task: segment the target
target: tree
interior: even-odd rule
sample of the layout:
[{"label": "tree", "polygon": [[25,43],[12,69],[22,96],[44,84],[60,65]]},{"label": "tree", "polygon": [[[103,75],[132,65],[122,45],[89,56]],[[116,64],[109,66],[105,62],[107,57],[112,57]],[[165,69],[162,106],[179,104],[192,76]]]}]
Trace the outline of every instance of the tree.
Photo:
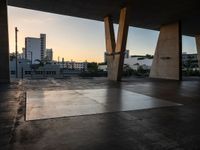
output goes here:
[{"label": "tree", "polygon": [[146,56],[145,57],[149,59],[153,59],[153,55],[146,54]]},{"label": "tree", "polygon": [[44,66],[44,62],[38,59],[37,59],[34,61],[40,63],[38,64],[33,64],[29,67],[32,69],[35,71],[35,70],[39,69],[39,68]]},{"label": "tree", "polygon": [[93,73],[98,72],[98,64],[94,62],[90,63],[89,62],[87,66],[88,72],[89,72]]}]

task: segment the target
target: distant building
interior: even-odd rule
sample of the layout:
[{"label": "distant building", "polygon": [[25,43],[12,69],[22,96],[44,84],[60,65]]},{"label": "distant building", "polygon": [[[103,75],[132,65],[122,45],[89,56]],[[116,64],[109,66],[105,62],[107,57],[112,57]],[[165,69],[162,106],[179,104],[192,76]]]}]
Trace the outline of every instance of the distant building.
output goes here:
[{"label": "distant building", "polygon": [[40,38],[26,37],[25,40],[25,59],[32,61],[33,65],[35,62],[35,60],[44,60],[44,56],[46,49],[46,35],[41,33]]},{"label": "distant building", "polygon": [[9,64],[10,68],[9,66],[10,72],[10,76],[11,78],[15,78],[16,77],[16,73],[17,73],[19,78],[21,78],[23,73],[22,74],[23,70],[22,68],[25,66],[29,67],[30,69],[30,61],[29,61],[25,59],[18,58],[18,69],[16,72],[16,59],[15,55],[11,54],[10,55],[10,60]]},{"label": "distant building", "polygon": [[51,49],[46,49],[46,56],[45,57],[47,61],[52,61],[53,59],[53,50]]},{"label": "distant building", "polygon": [[85,62],[78,62],[72,61],[68,61],[66,62],[62,62],[61,65],[62,66],[67,69],[70,70],[75,70],[86,71],[87,69],[87,64],[89,63]]},{"label": "distant building", "polygon": [[106,72],[108,71],[107,68],[108,70],[107,65],[103,64],[104,65],[98,65],[98,69]]},{"label": "distant building", "polygon": [[[153,60],[153,56],[150,57],[150,55],[142,56],[136,56],[138,55],[132,56],[130,58],[129,53],[129,51],[125,51],[127,52],[125,56],[124,62],[124,66],[128,66],[132,69],[134,70],[138,70],[139,67],[141,67],[146,70],[149,70],[151,67]],[[107,65],[99,65],[98,69],[100,70],[107,71]]]},{"label": "distant building", "polygon": [[[31,65],[31,62],[29,60],[23,59],[18,59],[18,69],[16,72],[16,58],[14,54],[11,54],[10,57],[10,64],[9,62],[10,68],[10,76],[11,78],[15,78],[17,73],[19,78],[62,78],[63,76],[63,74],[59,65],[55,63],[51,64],[44,64],[43,66],[39,66],[39,64],[37,64]],[[37,67],[38,66],[40,67]]]},{"label": "distant building", "polygon": [[46,51],[46,34],[40,34],[40,38],[41,42],[40,40],[41,44],[40,47],[41,45],[41,60],[44,60],[45,55]]},{"label": "distant building", "polygon": [[33,38],[27,37],[29,38],[25,38],[25,58],[28,60],[32,61],[33,64],[36,59],[42,60],[41,59],[41,49],[40,45],[41,41],[39,38]]},{"label": "distant building", "polygon": [[182,56],[182,67],[185,68],[199,68],[198,63],[198,55],[196,54],[191,54],[183,53]]},{"label": "distant building", "polygon": [[141,67],[146,70],[147,70],[151,69],[152,63],[153,62],[153,58],[148,58],[145,56],[131,56],[133,57],[126,58],[124,61],[124,65],[127,65],[134,70],[138,70],[139,67]]}]

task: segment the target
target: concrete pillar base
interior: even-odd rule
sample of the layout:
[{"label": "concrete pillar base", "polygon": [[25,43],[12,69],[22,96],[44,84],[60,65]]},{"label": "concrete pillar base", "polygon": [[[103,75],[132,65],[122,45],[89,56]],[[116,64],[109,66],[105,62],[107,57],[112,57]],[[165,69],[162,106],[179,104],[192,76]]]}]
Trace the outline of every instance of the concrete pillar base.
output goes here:
[{"label": "concrete pillar base", "polygon": [[163,25],[160,30],[160,33],[156,49],[152,66],[150,74],[150,78],[170,79],[171,80],[182,80],[182,42],[181,27],[180,22],[175,23],[166,25]]}]

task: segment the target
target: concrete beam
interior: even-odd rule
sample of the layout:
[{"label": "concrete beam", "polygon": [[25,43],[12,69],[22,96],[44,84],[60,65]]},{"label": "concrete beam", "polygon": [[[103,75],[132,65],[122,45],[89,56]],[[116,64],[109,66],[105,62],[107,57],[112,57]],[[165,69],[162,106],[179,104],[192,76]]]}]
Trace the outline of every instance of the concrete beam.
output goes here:
[{"label": "concrete beam", "polygon": [[156,49],[152,66],[150,74],[150,77],[153,78],[167,79],[176,80],[181,80],[182,78],[182,42],[181,27],[180,22],[176,22],[176,23],[169,24],[167,25],[163,25],[160,30],[160,33]]},{"label": "concrete beam", "polygon": [[200,33],[200,22],[199,15],[200,17],[199,4],[199,0],[8,0],[8,4],[15,7],[19,7],[23,8],[36,10],[53,13],[72,16],[101,21],[103,21],[103,19],[107,14],[112,15],[114,23],[118,23],[119,14],[119,10],[121,6],[129,6],[129,12],[130,16],[129,25],[135,27],[144,28],[154,30],[159,30],[161,25],[170,23],[176,20],[181,20],[183,28],[183,33],[190,36],[194,36],[196,33]]},{"label": "concrete beam", "polygon": [[0,41],[0,83],[8,83],[10,82],[9,65],[9,49],[8,32],[8,26],[7,9],[7,0],[1,0],[0,3],[0,38],[1,36]]},{"label": "concrete beam", "polygon": [[196,42],[197,52],[198,64],[200,69],[200,35],[196,35],[198,36],[195,36]]},{"label": "concrete beam", "polygon": [[120,14],[119,27],[118,31],[117,44],[115,41],[115,37],[114,33],[113,22],[110,16],[104,18],[105,25],[105,29],[106,43],[107,57],[108,75],[108,79],[111,80],[116,81],[120,81],[122,77],[123,68],[124,60],[124,53],[126,49],[127,38],[128,34],[128,23],[127,8],[122,8]]}]

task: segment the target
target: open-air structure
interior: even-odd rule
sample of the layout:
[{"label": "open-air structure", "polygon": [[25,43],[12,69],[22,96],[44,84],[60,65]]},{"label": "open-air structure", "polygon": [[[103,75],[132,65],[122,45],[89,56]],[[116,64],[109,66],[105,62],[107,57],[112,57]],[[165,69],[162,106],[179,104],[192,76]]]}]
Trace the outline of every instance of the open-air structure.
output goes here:
[{"label": "open-air structure", "polygon": [[[198,53],[200,56],[200,12],[198,0],[0,0],[0,116],[0,149],[5,150],[91,150],[193,150],[200,150],[200,77],[184,77],[182,81],[181,71],[182,35],[195,36]],[[8,19],[7,10],[8,6],[12,6],[84,18],[96,20],[104,22],[105,26],[105,35],[108,65],[108,78],[83,78],[75,77],[64,79],[54,79],[50,78],[44,79],[12,79],[10,83],[9,70],[9,51],[8,28]],[[114,82],[109,80],[120,81],[122,70],[129,26],[137,27],[160,31],[152,67],[150,74],[150,78],[125,78],[120,82]],[[113,23],[119,24],[118,35],[114,36]]]}]

